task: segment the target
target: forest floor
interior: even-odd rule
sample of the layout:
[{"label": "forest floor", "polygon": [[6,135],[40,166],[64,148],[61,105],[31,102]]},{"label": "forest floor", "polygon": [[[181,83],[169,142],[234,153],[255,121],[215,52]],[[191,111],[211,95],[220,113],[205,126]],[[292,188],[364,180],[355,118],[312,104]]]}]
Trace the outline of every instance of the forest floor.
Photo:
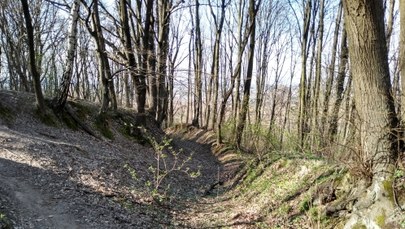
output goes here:
[{"label": "forest floor", "polygon": [[[36,112],[33,94],[0,90],[0,228],[173,228],[339,228],[352,202],[339,199],[338,186],[341,194],[345,186],[340,184],[356,182],[346,175],[347,169],[311,155],[284,155],[274,154],[260,160],[237,152],[224,145],[218,146],[214,144],[213,135],[206,131],[185,127],[175,128],[162,132],[149,117],[138,116],[124,110],[100,122],[96,119],[97,105],[80,101],[68,102],[78,116],[95,134],[91,135],[83,130],[69,116],[61,115],[52,121],[40,119]],[[326,209],[328,204],[338,202],[340,207],[325,218],[320,209]],[[161,180],[155,176],[157,169],[166,177]]]},{"label": "forest floor", "polygon": [[[59,123],[44,124],[36,115],[33,94],[0,91],[0,228],[66,228],[167,228],[190,227],[185,216],[198,200],[208,195],[236,171],[238,167],[238,160],[224,166],[212,152],[209,145],[175,137],[171,141],[175,156],[167,152],[168,158],[160,161],[161,173],[169,173],[159,186],[158,191],[160,200],[156,200],[153,188],[156,182],[150,167],[158,167],[155,150],[136,136],[126,130],[122,130],[119,121],[108,123],[113,135],[113,139],[92,136],[87,133]],[[166,134],[149,122],[147,128],[151,137],[162,141]],[[171,170],[163,168],[165,162],[170,167],[175,162],[180,169]],[[126,125],[135,125],[127,116],[120,119]],[[98,110],[94,105],[88,104],[87,111]],[[89,120],[88,125],[96,128]]]}]

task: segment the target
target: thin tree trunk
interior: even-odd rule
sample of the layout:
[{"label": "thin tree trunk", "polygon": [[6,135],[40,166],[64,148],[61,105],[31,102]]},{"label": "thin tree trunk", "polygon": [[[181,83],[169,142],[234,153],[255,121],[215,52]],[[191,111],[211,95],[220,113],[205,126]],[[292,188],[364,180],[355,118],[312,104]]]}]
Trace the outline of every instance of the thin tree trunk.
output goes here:
[{"label": "thin tree trunk", "polygon": [[[320,0],[319,25],[319,31],[317,44],[316,65],[315,73],[314,92],[313,105],[312,109],[313,113],[312,114],[312,130],[318,132],[318,130],[321,131],[319,127],[319,99],[321,79],[322,69],[322,65],[321,67],[322,61],[323,42],[324,22],[324,1],[326,0]],[[312,134],[312,144],[310,145],[314,146],[316,141],[315,140],[316,136]]]},{"label": "thin tree trunk", "polygon": [[396,0],[389,0],[388,16],[387,20],[386,31],[386,36],[387,48],[389,51],[391,40],[393,28],[394,17],[395,5]]},{"label": "thin tree trunk", "polygon": [[[102,85],[101,89],[102,99],[101,104],[100,113],[105,113],[108,109],[110,101],[110,86],[111,72],[109,64],[105,46],[105,42],[103,34],[99,15],[98,4],[99,6],[98,0],[94,0],[92,4],[92,8],[91,16],[93,25],[93,29],[87,24],[88,29],[91,35],[95,41],[97,49],[96,53],[98,61],[98,71],[100,80]],[[89,13],[91,10],[88,9]]]},{"label": "thin tree trunk", "polygon": [[[328,78],[326,82],[326,85],[324,99],[322,115],[321,120],[321,127],[325,128],[328,116],[329,108],[330,97],[332,92],[332,89],[335,78],[335,67],[337,51],[338,42],[340,26],[342,17],[342,1],[340,1],[339,5],[339,9],[336,18],[333,40],[331,55],[331,60],[330,64],[328,68]],[[336,113],[332,113],[333,116]]]},{"label": "thin tree trunk", "polygon": [[401,96],[401,109],[402,107],[401,117],[402,125],[404,125],[405,123],[405,110],[404,112],[405,106],[405,3],[404,1],[400,1],[399,5],[400,9],[400,39],[399,44],[400,42],[399,49],[400,52],[399,57],[399,68],[401,80],[401,87],[402,91]]},{"label": "thin tree trunk", "polygon": [[[210,7],[210,11],[212,16],[214,20],[216,32],[215,35],[215,40],[213,52],[212,66],[211,71],[211,75],[213,79],[213,88],[212,95],[213,97],[211,105],[212,109],[213,109],[212,114],[211,125],[207,127],[214,130],[217,120],[217,112],[218,108],[217,104],[218,102],[219,80],[220,49],[220,45],[225,17],[226,4],[225,0],[221,0],[221,12],[220,17],[218,22],[217,17],[214,13],[211,3],[209,3]],[[211,120],[207,119],[207,124]]]},{"label": "thin tree trunk", "polygon": [[329,138],[330,142],[335,142],[337,133],[338,125],[338,120],[340,107],[344,97],[344,84],[346,76],[346,68],[348,61],[347,35],[346,31],[347,30],[343,29],[341,41],[340,54],[340,60],[336,82],[336,98],[332,112],[332,114],[329,125]]},{"label": "thin tree trunk", "polygon": [[307,76],[306,72],[307,56],[307,50],[308,36],[310,24],[311,16],[311,9],[312,7],[311,0],[307,0],[305,8],[305,14],[302,34],[301,41],[301,75],[300,79],[299,100],[299,104],[298,127],[298,131],[299,145],[303,150],[307,126],[306,119],[307,121],[307,98],[306,100],[307,94]]},{"label": "thin tree trunk", "polygon": [[80,0],[75,0],[72,6],[70,15],[71,19],[69,29],[68,45],[68,49],[66,55],[66,59],[65,68],[62,77],[62,82],[56,97],[55,98],[56,102],[55,106],[57,110],[61,110],[65,106],[69,92],[70,85],[73,73],[73,68],[75,56],[77,45],[77,27],[79,16],[80,4]]},{"label": "thin tree trunk", "polygon": [[158,0],[158,40],[157,63],[157,84],[158,94],[157,114],[156,119],[160,125],[167,117],[168,101],[168,94],[166,90],[167,67],[167,63],[169,50],[169,38],[170,24],[171,12],[173,5],[171,0]]},{"label": "thin tree trunk", "polygon": [[[235,135],[235,143],[237,148],[241,148],[242,138],[247,116],[249,109],[251,83],[253,71],[254,53],[255,49],[256,19],[256,15],[258,7],[255,4],[255,0],[249,0],[249,23],[251,26],[248,54],[248,63],[245,81],[244,84],[243,102],[242,103],[240,115],[238,119]],[[260,0],[259,2],[258,4],[260,4]]]},{"label": "thin tree trunk", "polygon": [[202,101],[202,64],[203,66],[202,59],[202,46],[201,35],[200,20],[200,16],[199,12],[200,6],[199,0],[195,0],[195,37],[195,43],[194,47],[195,51],[194,62],[194,70],[195,78],[194,82],[195,86],[194,95],[194,108],[192,124],[194,126],[199,127],[201,123]]}]

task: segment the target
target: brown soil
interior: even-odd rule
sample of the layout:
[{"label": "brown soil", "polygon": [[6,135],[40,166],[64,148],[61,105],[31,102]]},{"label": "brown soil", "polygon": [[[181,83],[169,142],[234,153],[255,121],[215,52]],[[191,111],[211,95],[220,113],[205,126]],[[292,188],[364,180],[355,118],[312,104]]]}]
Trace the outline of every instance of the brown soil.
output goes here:
[{"label": "brown soil", "polygon": [[[32,94],[7,91],[0,91],[0,215],[0,227],[6,228],[6,221],[16,228],[174,228],[191,225],[183,214],[203,198],[225,189],[223,185],[238,168],[237,163],[225,165],[220,158],[214,155],[209,144],[173,136],[173,144],[176,150],[183,149],[177,160],[181,162],[192,156],[191,160],[183,166],[191,171],[200,171],[201,175],[194,179],[182,171],[172,172],[161,186],[161,193],[167,189],[169,198],[160,203],[154,202],[145,183],[154,180],[148,166],[156,164],[155,154],[150,146],[137,144],[133,137],[121,134],[119,130],[119,122],[112,121],[108,124],[114,135],[114,139],[96,138],[79,129],[73,130],[58,122],[56,126],[46,125],[37,118]],[[152,123],[147,121],[146,125],[151,135],[163,137],[163,133]],[[136,179],[131,177],[126,164],[136,172]],[[169,165],[173,163],[174,158],[169,156],[167,160]],[[87,123],[91,126],[92,117],[88,117]]]}]

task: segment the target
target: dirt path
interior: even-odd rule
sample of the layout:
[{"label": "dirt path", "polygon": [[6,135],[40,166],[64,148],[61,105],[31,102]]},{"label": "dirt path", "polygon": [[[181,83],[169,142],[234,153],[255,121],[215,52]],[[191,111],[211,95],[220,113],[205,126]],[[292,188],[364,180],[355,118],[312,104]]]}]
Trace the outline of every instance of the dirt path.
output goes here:
[{"label": "dirt path", "polygon": [[[0,183],[2,184],[0,191],[3,196],[2,206],[8,206],[7,212],[11,212],[16,213],[13,219],[15,225],[21,228],[84,228],[73,215],[68,212],[66,212],[68,208],[66,203],[63,201],[59,201],[55,194],[56,193],[45,193],[35,184],[27,180],[27,175],[23,174],[23,171],[28,169],[20,166],[13,162],[1,159],[0,162]],[[32,173],[37,175],[44,172],[39,171]]]},{"label": "dirt path", "polygon": [[[158,228],[200,227],[194,221],[194,217],[200,217],[195,212],[210,213],[210,209],[202,209],[198,203],[205,203],[207,198],[211,201],[218,201],[212,195],[225,190],[222,184],[226,182],[238,168],[238,161],[227,160],[226,156],[213,154],[210,145],[210,141],[204,140],[204,132],[194,131],[188,137],[186,133],[173,138],[173,144],[178,154],[178,163],[186,162],[183,168],[191,172],[199,171],[200,175],[195,179],[180,171],[169,174],[159,188],[160,192],[168,191],[168,199],[161,205],[154,202],[147,184],[153,182],[153,174],[149,168],[157,165],[156,155],[150,146],[145,146],[134,143],[139,136],[130,137],[123,134],[122,129],[131,126],[136,126],[136,123],[124,123],[130,120],[137,120],[135,117],[123,119],[117,118],[109,124],[115,139],[99,139],[79,130],[75,131],[61,125],[57,127],[48,126],[39,121],[35,109],[35,99],[33,94],[8,91],[0,91],[0,229],[7,220],[16,228],[32,229],[41,228]],[[78,104],[77,108],[83,107],[80,113],[87,122],[92,122],[97,106],[93,104]],[[145,127],[160,139],[164,133],[151,122],[147,122]],[[169,156],[169,165],[173,162]]]},{"label": "dirt path", "polygon": [[[102,141],[80,132],[46,126],[29,117],[21,117],[11,127],[0,123],[0,213],[5,215],[15,228],[158,228],[198,227],[190,213],[202,210],[198,204],[204,198],[221,190],[221,186],[228,178],[229,172],[236,167],[227,167],[212,153],[209,145],[186,139],[174,138],[173,143],[175,147],[184,151],[180,156],[180,161],[192,156],[186,166],[194,171],[200,170],[201,175],[194,179],[182,173],[173,173],[167,179],[173,199],[161,206],[153,202],[147,192],[145,182],[152,178],[148,166],[157,162],[150,148],[138,145],[123,137],[118,137],[113,141]],[[138,177],[135,181],[123,166],[129,164],[136,172]]]}]

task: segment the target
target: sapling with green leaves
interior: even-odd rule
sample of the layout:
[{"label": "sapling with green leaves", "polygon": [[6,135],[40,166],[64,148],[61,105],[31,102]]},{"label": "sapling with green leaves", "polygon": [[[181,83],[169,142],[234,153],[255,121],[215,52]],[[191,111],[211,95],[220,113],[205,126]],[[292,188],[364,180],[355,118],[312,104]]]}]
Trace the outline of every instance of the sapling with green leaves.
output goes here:
[{"label": "sapling with green leaves", "polygon": [[[182,148],[176,151],[172,145],[172,139],[165,137],[159,142],[153,137],[151,135],[144,131],[145,136],[146,135],[149,142],[154,150],[155,162],[148,167],[148,171],[152,174],[152,178],[144,183],[148,190],[148,192],[154,200],[160,203],[166,199],[168,191],[171,189],[171,183],[166,183],[164,188],[163,185],[164,181],[166,181],[169,175],[175,172],[179,172],[184,173],[189,177],[194,179],[200,176],[200,167],[195,171],[187,167],[187,163],[192,160],[192,152],[187,158],[181,158],[180,155],[184,153]],[[133,179],[138,180],[137,174],[135,170],[127,164],[124,166],[130,174]]]}]

